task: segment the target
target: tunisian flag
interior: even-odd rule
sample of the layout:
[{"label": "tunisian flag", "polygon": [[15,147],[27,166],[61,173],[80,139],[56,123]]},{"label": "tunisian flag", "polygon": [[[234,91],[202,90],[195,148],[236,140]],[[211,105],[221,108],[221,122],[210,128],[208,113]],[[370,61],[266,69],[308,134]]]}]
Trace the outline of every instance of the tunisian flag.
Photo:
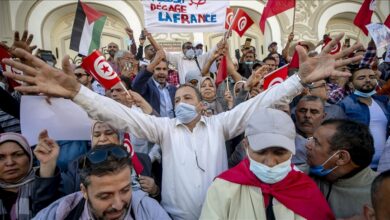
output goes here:
[{"label": "tunisian flag", "polygon": [[228,74],[227,73],[227,65],[226,56],[223,56],[219,64],[218,70],[217,73],[216,81],[215,82],[217,86],[226,79]]},{"label": "tunisian flag", "polygon": [[366,25],[370,24],[371,22],[372,15],[375,9],[376,1],[377,0],[364,0],[364,1],[360,9],[355,18],[353,23],[363,31],[363,32],[366,36],[368,35],[368,31],[366,27]]},{"label": "tunisian flag", "polygon": [[226,11],[225,27],[226,30],[229,29],[230,25],[232,25],[233,20],[234,16],[234,10],[231,8],[227,8]]},{"label": "tunisian flag", "polygon": [[131,144],[130,136],[129,133],[125,133],[124,136],[123,144],[126,148],[129,154],[132,161],[133,166],[135,171],[137,175],[140,175],[142,172],[144,168],[142,164],[139,160],[136,154],[132,145]]},{"label": "tunisian flag", "polygon": [[97,50],[93,51],[88,57],[84,58],[82,63],[81,66],[89,73],[106,89],[110,89],[116,84],[121,81],[116,72],[112,69],[111,65],[107,62],[103,55]]},{"label": "tunisian flag", "polygon": [[250,27],[254,22],[253,21],[250,17],[244,10],[240,9],[238,9],[235,16],[234,20],[232,23],[232,29],[236,31],[236,32],[241,38],[244,34]]},{"label": "tunisian flag", "polygon": [[268,74],[264,77],[264,82],[263,87],[265,91],[266,89],[282,82],[287,78],[288,74],[288,64],[287,64]]},{"label": "tunisian flag", "polygon": [[259,23],[262,33],[264,33],[266,20],[268,19],[268,18],[283,12],[291,8],[294,8],[296,3],[296,0],[268,0],[267,4],[264,9]]}]

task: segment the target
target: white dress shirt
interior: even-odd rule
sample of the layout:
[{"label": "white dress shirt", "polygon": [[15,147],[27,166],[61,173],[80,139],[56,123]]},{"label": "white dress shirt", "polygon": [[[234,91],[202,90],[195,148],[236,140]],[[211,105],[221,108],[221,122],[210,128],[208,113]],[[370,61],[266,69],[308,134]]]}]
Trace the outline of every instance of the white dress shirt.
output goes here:
[{"label": "white dress shirt", "polygon": [[139,138],[144,138],[161,146],[162,152],[163,171],[161,195],[162,199],[161,204],[168,213],[175,219],[181,219],[190,220],[199,218],[207,190],[216,176],[228,169],[225,141],[237,136],[244,131],[250,117],[256,110],[262,107],[270,107],[274,104],[285,104],[290,102],[292,98],[299,94],[303,88],[295,74],[284,82],[269,89],[229,111],[209,117],[202,116],[192,132],[176,118],[171,119],[152,116],[141,113],[105,97],[96,94],[82,86],[73,101],[86,110],[90,117],[108,122],[117,129],[132,133]]},{"label": "white dress shirt", "polygon": [[198,66],[195,60],[196,59],[187,59],[183,53],[165,52],[166,58],[166,59],[176,67],[178,71],[180,84],[185,84],[185,77],[188,71],[195,70],[195,71],[199,70],[199,75],[201,78],[201,70],[205,64],[210,58],[212,54],[216,49],[218,47],[214,47],[209,51],[197,57],[199,68]]}]

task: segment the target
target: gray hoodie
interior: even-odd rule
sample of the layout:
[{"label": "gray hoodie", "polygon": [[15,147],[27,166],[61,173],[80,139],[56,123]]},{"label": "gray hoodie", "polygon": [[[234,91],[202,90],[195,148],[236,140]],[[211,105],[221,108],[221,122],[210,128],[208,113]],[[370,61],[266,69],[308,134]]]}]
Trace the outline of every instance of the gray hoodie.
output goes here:
[{"label": "gray hoodie", "polygon": [[[136,220],[168,219],[171,219],[166,212],[160,205],[157,201],[148,197],[146,193],[140,190],[132,192],[131,207],[135,216]],[[61,198],[39,212],[32,220],[43,220],[52,219],[61,220],[65,219],[68,215],[78,204],[84,197],[80,191]],[[124,219],[127,220],[132,220],[130,209]],[[84,210],[82,215],[80,219],[89,219],[84,213],[90,213],[86,210]],[[84,209],[87,207],[85,204]]]}]

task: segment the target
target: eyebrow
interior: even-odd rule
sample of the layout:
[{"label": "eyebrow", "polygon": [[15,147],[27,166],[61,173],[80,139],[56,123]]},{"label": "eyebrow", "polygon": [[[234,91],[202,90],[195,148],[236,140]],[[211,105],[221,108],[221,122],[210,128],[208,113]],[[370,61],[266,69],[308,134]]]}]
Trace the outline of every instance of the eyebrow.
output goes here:
[{"label": "eyebrow", "polygon": [[[100,192],[94,196],[99,197],[106,194],[113,194],[113,192],[112,191],[106,192],[102,191],[104,192]],[[131,183],[128,184],[124,187],[120,189],[120,191],[126,188],[131,187]]]}]

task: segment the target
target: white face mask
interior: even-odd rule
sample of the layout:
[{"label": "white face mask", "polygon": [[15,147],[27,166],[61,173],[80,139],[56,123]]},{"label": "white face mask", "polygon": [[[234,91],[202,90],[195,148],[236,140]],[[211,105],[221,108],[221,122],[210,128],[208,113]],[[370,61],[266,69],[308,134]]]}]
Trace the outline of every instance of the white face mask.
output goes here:
[{"label": "white face mask", "polygon": [[273,184],[278,182],[284,179],[292,169],[291,166],[291,157],[287,160],[283,162],[272,167],[269,167],[250,158],[249,154],[247,149],[247,154],[250,161],[250,169],[256,176],[259,179],[265,183],[269,184]]},{"label": "white face mask", "polygon": [[193,59],[196,55],[194,50],[192,49],[190,49],[186,51],[185,56],[189,59]]},{"label": "white face mask", "polygon": [[203,50],[201,49],[196,49],[195,52],[196,56],[198,57],[202,55],[203,54]]},{"label": "white face mask", "polygon": [[185,103],[181,102],[176,106],[174,111],[175,111],[176,118],[181,122],[185,124],[186,124],[192,121],[198,116],[198,112],[196,111],[196,107],[192,105]]}]

